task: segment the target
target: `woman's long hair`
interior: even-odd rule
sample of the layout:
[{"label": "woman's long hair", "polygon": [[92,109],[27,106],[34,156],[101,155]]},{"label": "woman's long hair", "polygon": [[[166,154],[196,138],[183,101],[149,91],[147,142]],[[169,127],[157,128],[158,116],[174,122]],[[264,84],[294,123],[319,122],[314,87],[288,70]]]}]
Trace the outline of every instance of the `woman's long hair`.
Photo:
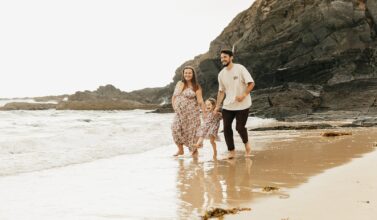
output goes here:
[{"label": "woman's long hair", "polygon": [[195,92],[199,89],[200,89],[200,87],[198,83],[197,82],[196,72],[194,68],[191,66],[185,66],[182,71],[182,75],[181,80],[184,84],[183,90],[182,91],[188,87],[188,84],[184,77],[184,72],[187,68],[188,69],[192,70],[193,74],[193,76],[191,80],[192,85]]}]

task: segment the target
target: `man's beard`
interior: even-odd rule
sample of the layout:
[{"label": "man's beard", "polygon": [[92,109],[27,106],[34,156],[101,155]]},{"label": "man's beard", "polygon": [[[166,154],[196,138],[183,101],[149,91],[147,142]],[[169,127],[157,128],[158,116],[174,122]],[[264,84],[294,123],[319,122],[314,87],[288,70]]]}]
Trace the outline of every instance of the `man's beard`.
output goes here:
[{"label": "man's beard", "polygon": [[224,63],[225,62],[222,63],[223,67],[227,67],[228,66],[230,62],[226,62]]}]

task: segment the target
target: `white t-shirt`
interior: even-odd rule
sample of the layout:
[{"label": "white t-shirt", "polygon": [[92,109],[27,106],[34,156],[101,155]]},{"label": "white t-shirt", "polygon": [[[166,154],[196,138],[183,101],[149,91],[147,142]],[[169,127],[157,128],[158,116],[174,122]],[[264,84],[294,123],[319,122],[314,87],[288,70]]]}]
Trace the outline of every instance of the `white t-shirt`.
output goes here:
[{"label": "white t-shirt", "polygon": [[254,81],[249,72],[243,65],[234,63],[232,68],[229,71],[225,66],[218,75],[219,90],[225,92],[226,97],[223,104],[223,109],[230,110],[242,110],[246,109],[250,107],[252,103],[250,94],[244,98],[245,99],[241,102],[236,101],[236,97],[244,94],[249,83],[254,82]]}]

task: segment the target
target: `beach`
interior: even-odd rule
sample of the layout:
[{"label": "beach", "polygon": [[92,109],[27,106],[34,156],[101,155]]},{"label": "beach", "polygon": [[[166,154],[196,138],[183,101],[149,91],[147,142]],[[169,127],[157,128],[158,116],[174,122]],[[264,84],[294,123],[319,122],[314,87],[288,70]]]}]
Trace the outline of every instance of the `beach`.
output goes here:
[{"label": "beach", "polygon": [[[236,144],[237,156],[235,160],[221,160],[226,151],[224,140],[218,143],[219,156],[217,160],[212,159],[212,149],[209,143],[205,142],[198,158],[192,158],[187,151],[185,157],[175,158],[171,155],[177,150],[169,136],[170,128],[158,129],[169,125],[172,115],[147,114],[143,120],[151,122],[155,127],[150,131],[152,138],[148,139],[141,134],[132,143],[123,148],[117,147],[123,140],[118,135],[130,133],[119,128],[110,131],[114,123],[121,127],[128,126],[140,133],[139,127],[127,124],[129,120],[120,121],[118,118],[127,116],[123,112],[107,113],[61,113],[52,111],[44,114],[69,114],[57,116],[56,121],[76,121],[75,127],[82,131],[81,138],[96,136],[96,143],[74,140],[84,146],[89,144],[92,148],[84,147],[80,150],[67,147],[60,143],[57,151],[45,147],[33,149],[41,152],[30,156],[23,145],[16,154],[2,151],[2,158],[9,158],[0,178],[0,220],[49,219],[77,219],[81,220],[114,219],[199,219],[204,212],[212,207],[230,208],[239,207],[251,208],[251,211],[241,212],[235,215],[226,215],[224,219],[356,219],[371,219],[377,214],[375,203],[377,199],[375,182],[377,128],[344,128],[340,129],[255,131],[249,132],[254,154],[253,158],[244,158],[240,138],[236,135]],[[272,125],[274,121],[251,118],[247,128]],[[351,132],[353,134],[337,137],[324,137],[320,134],[327,131]],[[108,129],[104,136],[96,128],[98,123]],[[265,186],[278,187],[277,191],[267,192],[262,191]],[[56,162],[55,167],[42,158],[48,158],[49,153]],[[143,111],[127,112],[129,119],[134,115],[144,115]],[[58,140],[51,136],[38,138],[51,140],[50,144]],[[22,155],[29,155],[29,160],[22,164]],[[149,145],[144,150],[142,144],[141,140],[148,141]],[[61,139],[68,145],[71,140],[66,137]],[[110,148],[100,148],[103,144],[111,146]],[[110,135],[114,137],[113,142],[108,141]],[[100,120],[96,114],[106,116]],[[82,122],[83,117],[91,122]],[[71,160],[64,160],[67,154]],[[35,126],[31,119],[27,121]],[[12,158],[15,166],[12,170]]]},{"label": "beach", "polygon": [[374,172],[377,168],[377,152],[374,151],[345,165],[328,170],[318,176],[312,177],[310,181],[297,188],[289,191],[289,197],[283,198],[276,196],[273,198],[250,205],[254,209],[248,213],[241,213],[236,216],[230,216],[225,219],[323,219],[340,219],[345,220],[350,219],[370,220],[375,219],[377,211],[376,200],[377,202],[377,188],[375,184],[377,177]]},{"label": "beach", "polygon": [[[0,1],[0,9],[2,33],[0,42],[1,72],[4,78],[0,83],[0,220],[206,220],[210,218],[230,220],[377,220],[377,0],[309,0],[167,1],[84,1]],[[205,135],[211,139],[200,142]],[[216,138],[217,152],[213,145]]]}]

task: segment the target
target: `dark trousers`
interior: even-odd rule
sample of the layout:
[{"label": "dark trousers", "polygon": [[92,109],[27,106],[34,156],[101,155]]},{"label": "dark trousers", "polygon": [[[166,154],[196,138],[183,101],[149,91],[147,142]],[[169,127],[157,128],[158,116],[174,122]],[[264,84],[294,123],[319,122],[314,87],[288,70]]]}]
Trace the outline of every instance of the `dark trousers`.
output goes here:
[{"label": "dark trousers", "polygon": [[239,134],[242,140],[245,145],[248,141],[248,135],[247,130],[245,126],[247,121],[249,112],[249,107],[248,109],[236,111],[232,111],[223,109],[222,112],[224,131],[224,135],[227,146],[229,151],[233,151],[235,148],[233,135],[232,124],[235,118],[236,120],[236,129]]}]

